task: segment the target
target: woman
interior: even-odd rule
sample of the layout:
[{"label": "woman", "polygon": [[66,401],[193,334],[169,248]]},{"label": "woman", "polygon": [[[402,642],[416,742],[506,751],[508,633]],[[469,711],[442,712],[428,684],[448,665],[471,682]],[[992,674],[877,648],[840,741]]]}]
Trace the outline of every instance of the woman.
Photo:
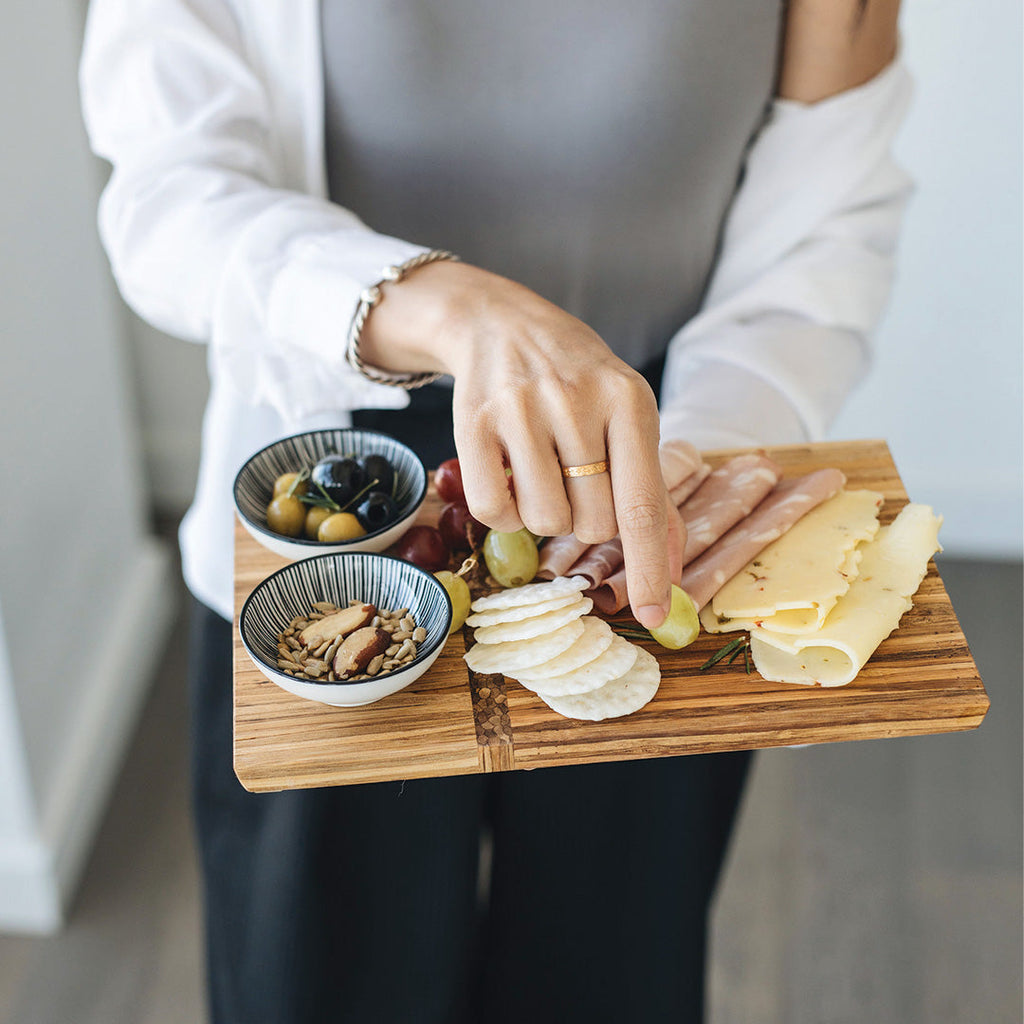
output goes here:
[{"label": "woman", "polygon": [[[884,304],[905,180],[887,156],[909,87],[896,58],[897,0],[778,0],[471,3],[459,0],[359,4],[340,0],[93,0],[82,67],[83,101],[92,144],[114,167],[101,204],[101,232],[123,295],[145,318],[173,334],[209,343],[211,383],[197,496],[182,528],[184,574],[197,603],[193,644],[195,798],[205,885],[213,1021],[700,1020],[705,918],[747,764],[743,754],[259,796],[243,793],[230,771],[231,479],[252,450],[296,430],[356,421],[411,440],[430,463],[458,451],[471,510],[489,526],[599,541],[622,534],[633,613],[647,627],[662,622],[683,538],[657,467],[658,432],[709,447],[818,438],[866,363],[866,339]],[[492,834],[494,855],[485,892],[477,898],[480,831]],[[378,283],[382,297],[349,339],[362,290]],[[566,478],[563,469],[608,463],[606,472]],[[453,377],[411,392],[422,374]]]}]

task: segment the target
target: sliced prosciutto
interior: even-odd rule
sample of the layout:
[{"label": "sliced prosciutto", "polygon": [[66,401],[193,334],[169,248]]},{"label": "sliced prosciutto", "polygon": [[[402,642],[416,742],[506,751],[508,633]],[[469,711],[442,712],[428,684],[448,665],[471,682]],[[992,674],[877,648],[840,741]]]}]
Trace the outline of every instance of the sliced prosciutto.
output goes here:
[{"label": "sliced prosciutto", "polygon": [[[680,585],[693,599],[698,609],[703,607],[724,584],[770,543],[776,540],[806,513],[838,492],[845,485],[845,476],[838,469],[826,469],[789,481],[784,481],[747,517],[717,541],[702,555],[684,569]],[[595,597],[597,607],[604,609]]]}]

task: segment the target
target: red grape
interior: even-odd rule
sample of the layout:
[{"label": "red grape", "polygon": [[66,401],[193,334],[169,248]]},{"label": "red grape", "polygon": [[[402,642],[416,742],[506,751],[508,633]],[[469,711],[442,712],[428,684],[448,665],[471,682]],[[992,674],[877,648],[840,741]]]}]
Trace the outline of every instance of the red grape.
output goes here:
[{"label": "red grape", "polygon": [[435,472],[434,480],[437,491],[442,500],[446,502],[453,502],[466,503],[459,460],[454,457],[441,463]]},{"label": "red grape", "polygon": [[412,526],[397,543],[392,550],[397,557],[408,561],[430,572],[435,572],[447,567],[449,561],[450,553],[439,531],[433,527],[424,525]]},{"label": "red grape", "polygon": [[446,504],[439,515],[438,527],[443,539],[451,551],[468,551],[478,549],[486,536],[488,528],[472,517],[466,505],[460,502]]}]

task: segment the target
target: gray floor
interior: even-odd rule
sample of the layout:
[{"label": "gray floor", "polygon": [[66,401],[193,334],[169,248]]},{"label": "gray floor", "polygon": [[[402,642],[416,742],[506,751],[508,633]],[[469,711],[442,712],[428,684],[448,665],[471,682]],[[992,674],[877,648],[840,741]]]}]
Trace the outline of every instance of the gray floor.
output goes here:
[{"label": "gray floor", "polygon": [[[1018,1024],[1022,1020],[1021,751],[1022,694],[1020,566],[944,560],[941,569],[993,702],[987,721],[976,733],[765,752],[758,759],[714,916],[711,980],[711,1024]],[[4,1024],[191,1024],[203,1021],[198,889],[187,804],[182,644],[179,631],[169,647],[66,930],[55,938],[0,937],[0,1021]]]}]

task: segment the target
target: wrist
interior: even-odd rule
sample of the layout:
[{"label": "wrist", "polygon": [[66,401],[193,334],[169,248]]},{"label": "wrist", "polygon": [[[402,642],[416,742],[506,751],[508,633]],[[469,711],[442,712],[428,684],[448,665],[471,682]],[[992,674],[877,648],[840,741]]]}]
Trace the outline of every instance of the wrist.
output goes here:
[{"label": "wrist", "polygon": [[377,287],[379,297],[367,313],[359,335],[359,356],[369,365],[394,374],[424,373],[451,374],[455,372],[457,345],[455,337],[468,290],[466,270],[475,270],[451,259],[442,259],[410,270],[398,280],[384,280]]}]

